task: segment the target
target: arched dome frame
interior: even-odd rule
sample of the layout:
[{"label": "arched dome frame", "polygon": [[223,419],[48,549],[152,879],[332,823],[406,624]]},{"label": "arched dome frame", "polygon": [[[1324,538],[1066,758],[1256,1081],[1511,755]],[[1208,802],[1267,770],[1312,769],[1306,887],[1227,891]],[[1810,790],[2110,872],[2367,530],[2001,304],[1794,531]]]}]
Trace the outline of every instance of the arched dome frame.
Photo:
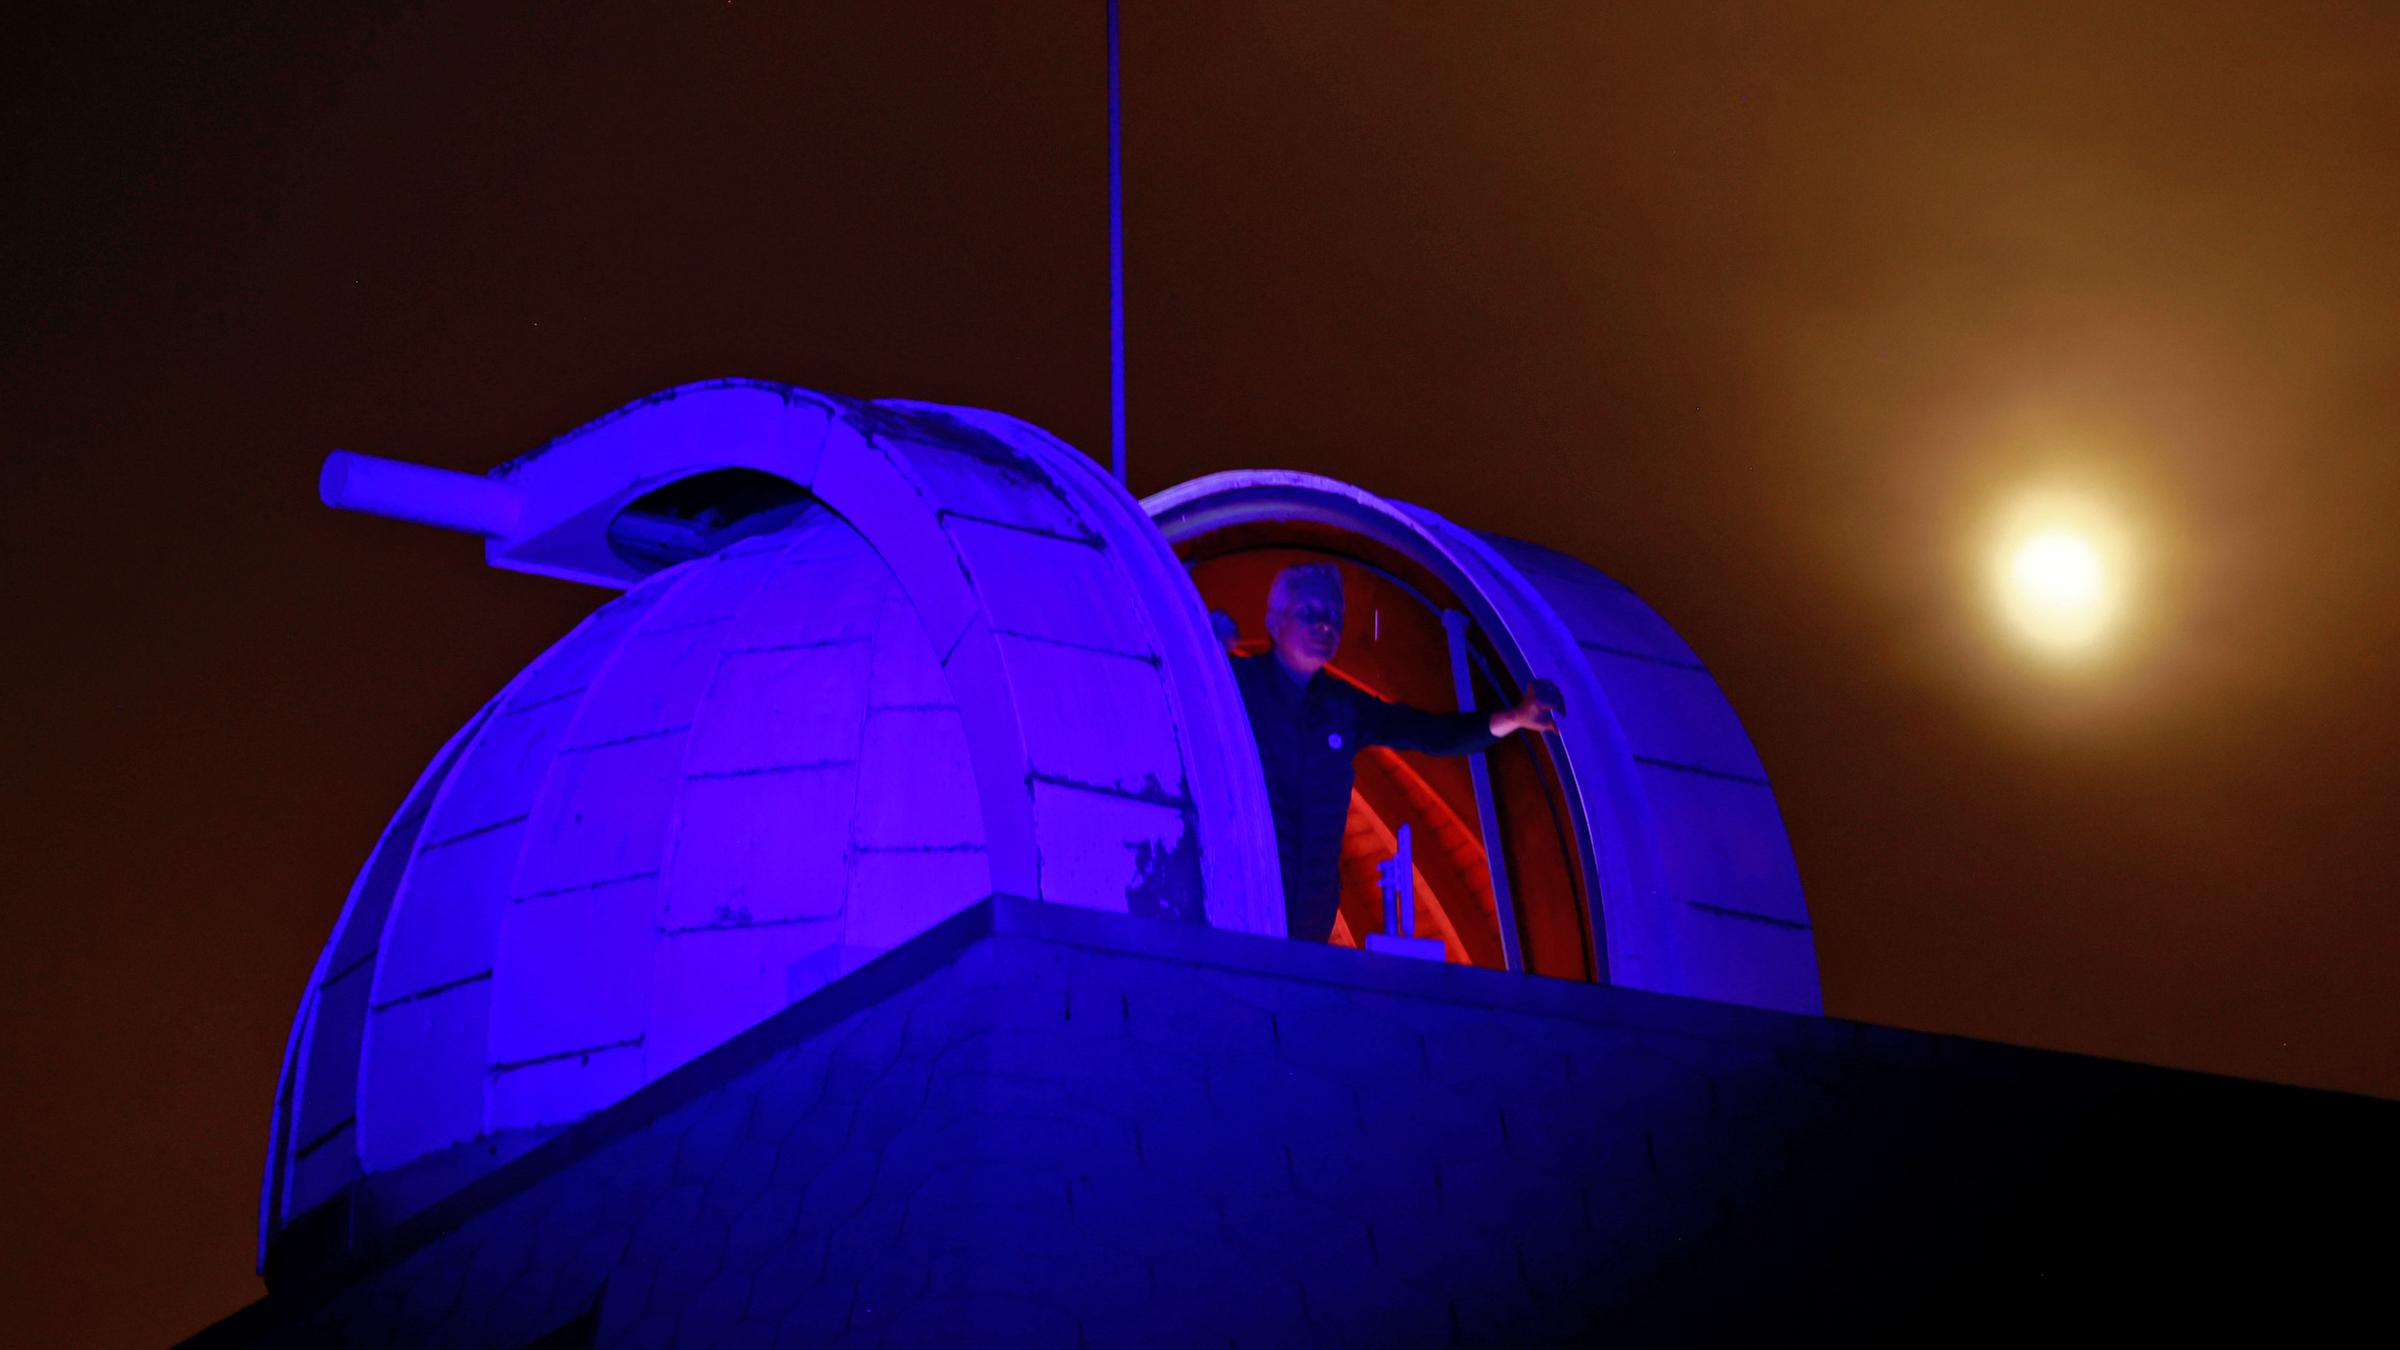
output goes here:
[{"label": "arched dome frame", "polygon": [[1567,702],[1554,759],[1580,840],[1590,930],[1609,983],[1812,1012],[1821,1010],[1811,931],[1781,818],[1755,752],[1721,692],[1687,644],[1628,588],[1574,559],[1519,541],[1461,527],[1435,512],[1318,475],[1277,469],[1213,473],[1150,496],[1142,503],[1169,543],[1185,547],[1218,530],[1303,521],[1362,536],[1423,566],[1450,591],[1520,687],[1537,675],[1558,682]]}]

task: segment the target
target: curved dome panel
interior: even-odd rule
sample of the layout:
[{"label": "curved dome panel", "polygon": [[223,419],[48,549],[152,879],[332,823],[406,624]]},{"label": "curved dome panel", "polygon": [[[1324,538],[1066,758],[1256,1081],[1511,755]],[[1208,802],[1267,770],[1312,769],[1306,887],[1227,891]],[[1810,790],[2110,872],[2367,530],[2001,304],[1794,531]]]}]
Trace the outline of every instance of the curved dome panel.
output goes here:
[{"label": "curved dome panel", "polygon": [[[1584,778],[1584,810],[1627,863],[1620,871],[1633,903],[1612,906],[1606,886],[1601,901],[1610,936],[1612,982],[1812,1014],[1823,1011],[1812,930],[1788,836],[1764,768],[1731,705],[1688,643],[1629,588],[1571,557],[1518,540],[1474,531],[1473,540],[1489,547],[1485,561],[1522,600],[1523,626],[1546,630],[1538,645],[1564,658],[1556,668],[1577,671],[1601,697],[1609,735],[1585,738],[1584,753],[1606,742],[1605,772]],[[1436,528],[1469,533],[1443,521]]]},{"label": "curved dome panel", "polygon": [[354,883],[328,942],[321,950],[288,1041],[274,1119],[262,1206],[262,1250],[271,1225],[293,1208],[294,1197],[308,1197],[302,1209],[336,1193],[359,1177],[355,1132],[357,1063],[373,972],[373,960],[392,898],[421,833],[432,802],[466,744],[471,742],[500,700],[496,699],[477,713],[437,754],[384,831]]},{"label": "curved dome panel", "polygon": [[[900,404],[865,404],[735,381],[646,400],[501,470],[527,499],[528,536],[494,542],[528,568],[590,579],[698,536],[712,551],[639,580],[531,665],[438,758],[372,855],[312,980],[287,1060],[262,1221],[265,1236],[368,1179],[375,1219],[400,1216],[992,891],[1279,934],[1281,898],[1257,765],[1228,668],[1181,566],[1122,487],[1058,442],[1001,416]],[[759,533],[732,527],[675,487],[700,474],[735,482],[779,513]],[[623,519],[664,501],[692,518]],[[759,494],[758,475],[775,475],[795,491]]]},{"label": "curved dome panel", "polygon": [[1555,763],[1572,809],[1608,981],[1658,991],[1809,1012],[1822,1010],[1812,938],[1789,842],[1763,770],[1731,707],[1689,647],[1633,592],[1580,561],[1524,542],[1462,528],[1433,512],[1318,476],[1278,470],[1213,474],[1155,495],[1144,502],[1166,537],[1187,549],[1223,531],[1259,548],[1294,542],[1277,530],[1305,529],[1308,546],[1341,552],[1347,539],[1425,570],[1488,641],[1518,687],[1537,676],[1556,680],[1565,696]]},{"label": "curved dome panel", "polygon": [[658,575],[595,614],[525,671],[428,774],[370,861],[311,998],[293,1101],[287,1214],[308,1208],[351,1180],[482,1140],[487,1154],[612,1101],[991,890],[978,802],[957,707],[921,625],[874,552],[821,507],[788,529]]}]

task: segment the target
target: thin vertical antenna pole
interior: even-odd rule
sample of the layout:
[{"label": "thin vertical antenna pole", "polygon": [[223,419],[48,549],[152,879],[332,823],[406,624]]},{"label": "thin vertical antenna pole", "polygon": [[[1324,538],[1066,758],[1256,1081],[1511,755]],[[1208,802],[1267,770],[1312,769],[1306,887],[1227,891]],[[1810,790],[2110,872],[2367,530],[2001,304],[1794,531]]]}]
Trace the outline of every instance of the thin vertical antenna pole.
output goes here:
[{"label": "thin vertical antenna pole", "polygon": [[1119,483],[1127,483],[1124,291],[1122,187],[1123,183],[1118,0],[1107,0],[1109,179],[1109,217],[1111,307],[1110,316],[1111,350],[1111,430],[1112,470]]}]

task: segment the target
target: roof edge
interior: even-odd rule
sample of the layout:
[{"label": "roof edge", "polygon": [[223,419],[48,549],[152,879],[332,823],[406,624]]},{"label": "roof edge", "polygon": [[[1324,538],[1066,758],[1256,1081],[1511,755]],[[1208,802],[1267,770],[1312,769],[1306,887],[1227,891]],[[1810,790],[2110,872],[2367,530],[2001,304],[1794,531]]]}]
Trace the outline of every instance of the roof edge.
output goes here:
[{"label": "roof edge", "polygon": [[[1995,1050],[2050,1060],[2200,1079],[2224,1076],[1627,988],[1449,965],[1136,917],[994,894],[851,972],[379,1234],[287,1259],[270,1289],[295,1316],[372,1270],[399,1259],[537,1183],[732,1081],[843,1018],[876,1005],[946,968],[975,946],[993,938],[1015,939],[1359,991],[1612,1026],[1633,1035],[1780,1043],[1801,1051],[1858,1053],[1892,1062],[1928,1064],[1958,1058],[1944,1046],[1969,1047],[1986,1059]],[[239,1328],[249,1335],[266,1313],[259,1304],[237,1310],[184,1344],[210,1345]],[[2267,1090],[2309,1092],[2278,1084],[2257,1083]]]}]

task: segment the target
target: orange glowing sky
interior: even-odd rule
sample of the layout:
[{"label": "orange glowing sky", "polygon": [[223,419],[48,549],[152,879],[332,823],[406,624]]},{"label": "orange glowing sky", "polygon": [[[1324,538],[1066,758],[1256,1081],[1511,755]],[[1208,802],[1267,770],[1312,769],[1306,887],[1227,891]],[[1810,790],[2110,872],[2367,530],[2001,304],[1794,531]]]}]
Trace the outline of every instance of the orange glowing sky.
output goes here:
[{"label": "orange glowing sky", "polygon": [[[2364,4],[2138,3],[1128,4],[1125,21],[1134,487],[1254,464],[1315,470],[1581,556],[1640,590],[1706,658],[1755,738],[1791,827],[1834,1015],[2400,1097],[2400,924],[2392,900],[2400,785],[2400,11]],[[283,1035],[315,950],[375,832],[441,739],[595,597],[482,567],[470,542],[316,507],[315,464],[334,446],[479,470],[650,390],[717,374],[1006,409],[1105,455],[1108,405],[1100,7],[664,3],[610,7],[204,5],[156,16],[57,6],[7,54],[16,225],[8,241],[9,595],[14,612],[7,1146],[20,1175],[6,1264],[29,1339],[158,1344],[251,1298],[251,1208]],[[2013,637],[1993,602],[1994,557],[2026,502],[2081,502],[2123,585],[2104,645],[2062,662]]]}]

